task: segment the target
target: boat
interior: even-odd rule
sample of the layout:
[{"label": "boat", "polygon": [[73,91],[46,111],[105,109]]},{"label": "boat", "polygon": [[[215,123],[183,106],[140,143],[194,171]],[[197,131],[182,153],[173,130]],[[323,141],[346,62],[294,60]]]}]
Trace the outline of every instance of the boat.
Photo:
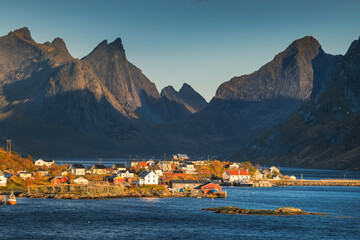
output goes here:
[{"label": "boat", "polygon": [[16,205],[16,198],[13,192],[13,191],[12,189],[8,199],[7,204],[12,205]]}]

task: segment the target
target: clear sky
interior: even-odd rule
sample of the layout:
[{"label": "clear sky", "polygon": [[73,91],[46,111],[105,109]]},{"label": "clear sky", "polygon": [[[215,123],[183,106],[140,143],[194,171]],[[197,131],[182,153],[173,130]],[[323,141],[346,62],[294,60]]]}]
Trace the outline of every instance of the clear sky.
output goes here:
[{"label": "clear sky", "polygon": [[325,51],[332,54],[344,54],[352,41],[360,36],[360,1],[356,0],[218,0],[113,0],[82,0],[59,1],[15,0],[7,1],[3,0],[0,4],[0,36],[6,35],[10,31],[26,26],[29,28],[35,41],[40,42],[52,41],[56,36],[64,39],[70,52],[74,57],[81,58],[85,56],[105,38],[111,43],[118,37],[122,38],[128,59],[143,71],[148,78],[155,83],[159,91],[169,84],[178,90],[184,82],[188,83],[208,100],[213,97],[219,85],[235,76],[251,73],[269,61],[278,53],[285,49],[293,40],[312,34],[320,43]]}]

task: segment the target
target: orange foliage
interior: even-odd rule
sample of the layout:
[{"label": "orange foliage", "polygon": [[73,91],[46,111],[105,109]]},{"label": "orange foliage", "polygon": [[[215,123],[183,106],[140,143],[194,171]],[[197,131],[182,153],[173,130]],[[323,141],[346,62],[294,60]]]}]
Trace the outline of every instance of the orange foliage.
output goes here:
[{"label": "orange foliage", "polygon": [[21,156],[14,152],[10,153],[6,151],[2,148],[0,148],[0,170],[12,169],[16,174],[19,171],[27,171],[31,172],[34,170],[35,166],[33,161],[31,157],[29,155],[28,158],[22,158]]}]

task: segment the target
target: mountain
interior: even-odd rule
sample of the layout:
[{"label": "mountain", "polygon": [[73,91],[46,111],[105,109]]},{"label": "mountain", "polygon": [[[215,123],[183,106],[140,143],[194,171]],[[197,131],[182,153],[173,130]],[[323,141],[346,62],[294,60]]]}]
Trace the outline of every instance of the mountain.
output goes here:
[{"label": "mountain", "polygon": [[207,105],[206,100],[189,85],[184,83],[178,93],[172,86],[164,87],[161,92],[161,96],[167,104],[169,109],[175,110],[175,114],[178,113],[176,117],[177,119],[182,120],[189,118],[193,114],[199,111],[204,109]]},{"label": "mountain", "polygon": [[[12,138],[14,143],[19,145],[19,150],[33,153],[69,155],[74,154],[80,154],[117,153],[122,154],[159,151],[160,147],[152,140],[160,137],[154,136],[153,128],[157,124],[166,124],[173,121],[178,121],[176,109],[185,109],[188,117],[192,114],[185,104],[162,98],[157,90],[155,85],[136,67],[127,60],[121,40],[117,38],[113,43],[102,42],[87,56],[80,60],[72,57],[67,50],[64,41],[59,38],[54,39],[52,43],[47,42],[42,44],[36,43],[32,38],[30,32],[27,28],[22,28],[0,38],[0,134],[5,138]],[[165,136],[158,141],[167,143],[169,137]],[[178,108],[172,108],[175,104]]]},{"label": "mountain", "polygon": [[360,169],[360,140],[359,136],[360,130],[360,39],[353,42],[345,55],[342,59],[339,70],[330,83],[323,91],[316,95],[289,118],[257,138],[245,148],[241,149],[233,158],[238,160],[242,160],[246,159],[264,164],[276,164],[284,166],[312,167],[323,168]]},{"label": "mountain", "polygon": [[257,71],[251,74],[233,78],[233,79],[220,85],[213,100],[228,110],[237,121],[244,127],[255,130],[262,129],[266,129],[287,118],[294,112],[299,109],[302,104],[321,91],[326,87],[337,70],[341,57],[327,54],[323,51],[317,40],[308,36],[297,40],[292,43],[282,52],[276,55],[272,61],[266,64]]}]

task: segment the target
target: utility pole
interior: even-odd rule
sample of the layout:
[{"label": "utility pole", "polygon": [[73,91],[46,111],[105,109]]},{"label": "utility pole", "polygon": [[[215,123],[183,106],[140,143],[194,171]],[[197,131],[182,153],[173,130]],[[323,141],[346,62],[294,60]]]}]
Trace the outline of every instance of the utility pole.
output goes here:
[{"label": "utility pole", "polygon": [[164,162],[166,159],[166,153],[164,153]]},{"label": "utility pole", "polygon": [[99,158],[99,164],[100,166],[102,162],[102,158]]},{"label": "utility pole", "polygon": [[7,140],[7,152],[10,152],[11,154],[11,140],[9,140],[11,139]]}]

